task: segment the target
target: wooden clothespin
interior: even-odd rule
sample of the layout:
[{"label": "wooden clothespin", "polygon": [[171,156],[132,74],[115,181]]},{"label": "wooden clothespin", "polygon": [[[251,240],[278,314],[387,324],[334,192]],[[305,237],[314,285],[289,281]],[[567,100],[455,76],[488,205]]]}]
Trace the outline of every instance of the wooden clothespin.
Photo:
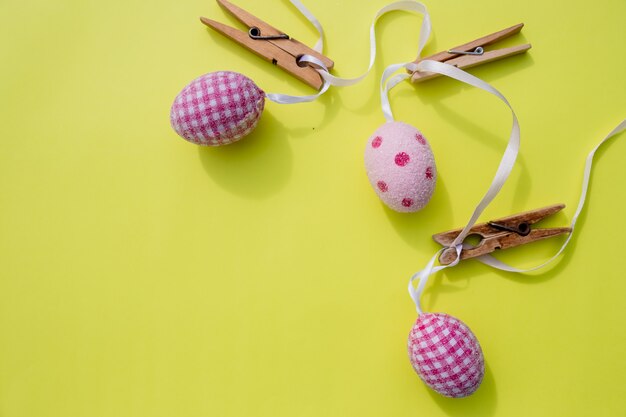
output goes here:
[{"label": "wooden clothespin", "polygon": [[317,71],[310,65],[304,65],[299,62],[299,58],[303,55],[311,55],[323,62],[329,70],[334,66],[333,61],[314,50],[290,37],[290,36],[259,19],[253,15],[225,0],[216,0],[220,6],[249,28],[247,33],[207,18],[201,16],[200,20],[206,25],[251,51],[261,57],[286,71],[298,79],[319,90],[323,84],[323,80]]},{"label": "wooden clothespin", "polygon": [[[564,208],[565,204],[557,204],[551,206],[522,213],[476,225],[470,229],[468,236],[478,235],[481,239],[478,245],[472,248],[463,249],[460,254],[461,260],[477,257],[502,249],[502,250],[572,232],[570,227],[531,229],[532,225]],[[447,265],[455,261],[457,256],[455,248],[450,246],[463,229],[458,229],[433,235],[433,239],[438,243],[447,248],[440,254],[439,261],[442,265]]]},{"label": "wooden clothespin", "polygon": [[[531,48],[531,44],[525,44],[497,50],[485,51],[485,47],[520,32],[525,23],[521,23],[510,27],[448,50],[414,61],[417,63],[422,60],[432,60],[446,63],[462,69],[468,68],[522,53]],[[419,82],[431,79],[439,75],[439,74],[428,72],[414,72],[411,77],[412,82]]]}]

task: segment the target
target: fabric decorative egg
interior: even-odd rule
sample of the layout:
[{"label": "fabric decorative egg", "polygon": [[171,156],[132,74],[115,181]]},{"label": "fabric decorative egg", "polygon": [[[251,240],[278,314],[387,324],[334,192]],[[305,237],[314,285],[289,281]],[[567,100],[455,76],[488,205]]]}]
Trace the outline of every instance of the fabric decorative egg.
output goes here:
[{"label": "fabric decorative egg", "polygon": [[483,355],[480,345],[471,330],[460,320],[443,313],[424,313],[419,316],[409,335],[408,344],[408,352],[411,363],[419,376],[430,388],[445,396],[458,398],[468,396],[477,390],[482,381],[485,369]]},{"label": "fabric decorative egg", "polygon": [[365,166],[370,183],[381,200],[390,208],[399,212],[415,212],[423,208],[430,200],[434,191],[437,173],[433,154],[428,142],[419,130],[410,125],[400,122],[388,122],[378,129],[368,140],[365,152]]},{"label": "fabric decorative egg", "polygon": [[224,71],[205,74],[194,80],[181,91],[176,98],[171,108],[170,119],[172,127],[180,136],[189,141],[200,145],[217,146],[229,144],[239,140],[254,130],[263,111],[265,100],[265,94],[253,81],[241,74],[233,72]]}]

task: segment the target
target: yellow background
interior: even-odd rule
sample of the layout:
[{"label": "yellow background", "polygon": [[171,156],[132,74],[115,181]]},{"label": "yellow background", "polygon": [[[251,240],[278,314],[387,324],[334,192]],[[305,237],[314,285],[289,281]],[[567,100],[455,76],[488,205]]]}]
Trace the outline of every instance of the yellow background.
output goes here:
[{"label": "yellow background", "polygon": [[[411,369],[406,353],[406,336],[417,315],[406,290],[407,280],[438,248],[429,235],[463,225],[489,184],[509,135],[510,113],[494,96],[443,78],[416,87],[405,81],[391,92],[396,118],[421,128],[432,145],[440,174],[434,198],[423,212],[407,215],[386,210],[371,190],[363,168],[364,141],[384,120],[379,107],[378,80],[385,66],[414,58],[421,17],[400,12],[382,18],[378,27],[379,54],[374,73],[358,86],[333,90],[315,103],[287,106],[268,102],[257,131],[237,144],[222,148],[203,149],[179,139],[169,126],[169,108],[176,94],[192,79],[211,70],[234,70],[246,74],[267,92],[310,94],[312,90],[199,24],[200,14],[241,27],[210,1],[3,1],[0,5],[0,409],[1,417],[194,416],[626,416],[626,315],[623,242],[626,137],[621,136],[599,152],[587,206],[572,245],[555,266],[534,277],[501,273],[471,261],[435,277],[427,288],[423,304],[428,311],[444,311],[466,321],[481,342],[488,366],[482,387],[469,399],[446,399],[428,390]],[[626,115],[625,1],[613,0],[592,3],[559,1],[427,1],[435,30],[425,52],[429,54],[524,21],[524,32],[504,44],[533,43],[530,53],[470,71],[505,93],[521,120],[523,144],[518,164],[504,190],[483,215],[483,220],[559,202],[569,205],[547,225],[565,225],[571,220],[578,197],[586,153]],[[368,61],[368,26],[384,1],[307,2],[327,30],[327,55],[336,61],[336,75],[357,76]],[[316,33],[286,0],[238,0],[238,4],[306,43],[314,44]],[[563,243],[561,238],[501,253],[500,258],[524,267],[546,259]]]}]

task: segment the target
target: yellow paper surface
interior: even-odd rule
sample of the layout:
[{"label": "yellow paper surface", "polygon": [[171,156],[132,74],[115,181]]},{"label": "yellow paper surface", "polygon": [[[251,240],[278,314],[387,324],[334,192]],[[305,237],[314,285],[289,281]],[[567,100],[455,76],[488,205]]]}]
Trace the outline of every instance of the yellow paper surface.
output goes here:
[{"label": "yellow paper surface", "polygon": [[[226,148],[203,149],[179,139],[169,126],[169,108],[176,94],[193,78],[215,70],[233,70],[246,74],[268,93],[311,94],[311,89],[199,24],[200,14],[240,27],[211,1],[5,1],[0,4],[0,411],[2,417],[243,416],[621,416],[626,414],[626,315],[623,240],[626,224],[625,170],[626,138],[620,136],[599,152],[587,206],[572,244],[557,265],[533,277],[502,273],[470,261],[436,276],[425,290],[424,309],[449,313],[469,324],[483,346],[487,371],[482,387],[470,399],[445,399],[426,388],[410,368],[405,340],[417,314],[406,290],[407,280],[438,248],[429,235],[464,225],[492,178],[508,138],[511,114],[495,97],[444,78],[416,86],[402,82],[390,95],[396,118],[421,128],[433,147],[439,175],[435,196],[424,211],[409,215],[388,211],[372,192],[363,168],[364,141],[384,121],[379,105],[378,82],[384,66],[414,58],[421,16],[401,12],[383,17],[378,27],[379,54],[374,73],[356,87],[333,89],[316,103],[286,106],[269,102],[255,133]],[[428,1],[435,32],[425,51],[428,55],[523,21],[524,31],[504,44],[533,43],[530,53],[470,70],[507,95],[523,126],[521,155],[508,183],[483,216],[484,220],[560,202],[569,206],[546,225],[568,225],[578,199],[584,159],[589,150],[626,115],[625,3],[621,0],[595,2],[478,0],[473,2]],[[354,77],[366,69],[370,19],[385,2],[319,0],[306,3],[327,29],[327,55],[336,61],[336,75]],[[287,1],[239,0],[238,4],[305,43],[314,44],[316,32]],[[564,240],[558,238],[498,254],[502,260],[528,267],[548,258]]]}]

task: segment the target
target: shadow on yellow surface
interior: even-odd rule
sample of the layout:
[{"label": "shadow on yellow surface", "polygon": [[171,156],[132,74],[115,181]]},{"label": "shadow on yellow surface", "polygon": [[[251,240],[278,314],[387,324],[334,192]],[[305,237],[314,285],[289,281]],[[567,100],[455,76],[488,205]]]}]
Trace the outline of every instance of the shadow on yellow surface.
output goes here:
[{"label": "shadow on yellow surface", "polygon": [[[419,212],[410,214],[397,212],[380,203],[384,207],[384,211],[399,236],[403,238],[407,243],[416,248],[423,246],[424,239],[424,235],[430,231],[435,232],[435,227],[439,224],[451,224],[452,212],[450,198],[443,179],[438,176],[433,196],[430,202]],[[434,219],[431,221],[427,220]]]},{"label": "shadow on yellow surface", "polygon": [[216,184],[225,190],[239,196],[252,199],[264,199],[279,191],[287,182],[291,174],[293,161],[292,151],[288,142],[285,130],[280,122],[273,117],[271,113],[266,112],[262,116],[257,127],[251,134],[237,142],[226,146],[216,147],[198,147],[198,153],[203,167]]},{"label": "shadow on yellow surface", "polygon": [[480,387],[473,395],[463,398],[448,398],[441,395],[432,390],[428,389],[428,392],[433,400],[448,416],[455,417],[469,417],[473,416],[480,417],[487,417],[495,415],[497,400],[497,391],[494,376],[487,362],[485,365],[485,373],[483,381]]}]

